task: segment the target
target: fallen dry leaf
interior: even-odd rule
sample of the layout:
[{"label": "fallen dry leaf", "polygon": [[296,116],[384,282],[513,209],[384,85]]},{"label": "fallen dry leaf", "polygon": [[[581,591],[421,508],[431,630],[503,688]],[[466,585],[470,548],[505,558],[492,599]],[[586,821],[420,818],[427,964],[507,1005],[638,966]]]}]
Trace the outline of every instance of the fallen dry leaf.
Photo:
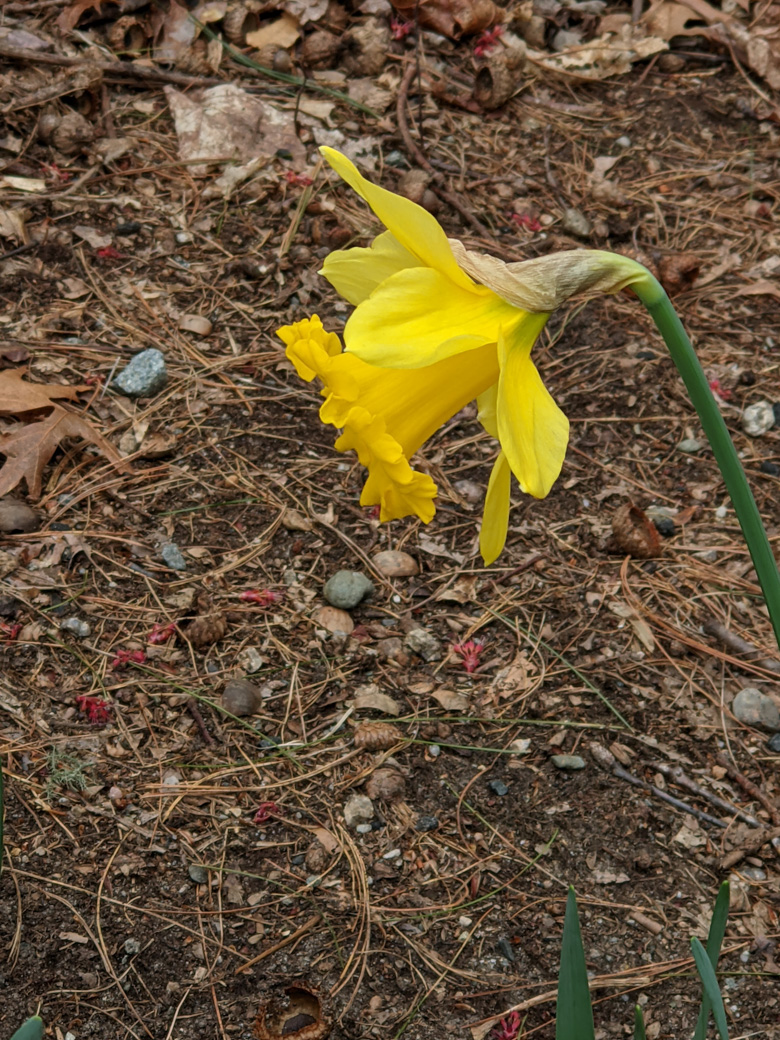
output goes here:
[{"label": "fallen dry leaf", "polygon": [[80,438],[96,445],[111,463],[124,472],[129,472],[129,467],[123,461],[110,443],[84,418],[55,405],[50,415],[40,421],[24,426],[17,431],[0,438],[0,454],[5,455],[6,460],[0,471],[0,496],[7,494],[24,479],[33,498],[38,498],[41,493],[43,470],[61,441],[66,438]]},{"label": "fallen dry leaf", "polygon": [[75,0],[75,2],[61,12],[57,20],[57,24],[61,31],[68,32],[74,28],[83,14],[90,10],[98,14],[104,0]]},{"label": "fallen dry leaf", "polygon": [[433,692],[431,695],[444,709],[457,712],[464,712],[468,710],[469,704],[468,698],[461,694],[445,688]]},{"label": "fallen dry leaf", "polygon": [[51,407],[55,399],[75,400],[79,391],[87,388],[55,384],[34,384],[22,380],[26,369],[10,369],[0,372],[0,415],[17,415],[22,413]]},{"label": "fallen dry leaf", "polygon": [[454,39],[458,39],[463,36],[480,33],[497,23],[503,21],[504,12],[490,0],[431,0],[427,3],[419,4],[418,0],[391,0],[392,6],[406,19],[413,21],[419,15],[419,23],[422,28],[428,28]]}]

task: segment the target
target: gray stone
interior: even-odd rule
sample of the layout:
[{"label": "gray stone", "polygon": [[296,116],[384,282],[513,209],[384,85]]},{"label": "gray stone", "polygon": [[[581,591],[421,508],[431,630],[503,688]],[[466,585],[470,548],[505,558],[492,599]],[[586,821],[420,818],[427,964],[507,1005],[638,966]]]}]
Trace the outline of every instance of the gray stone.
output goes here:
[{"label": "gray stone", "polygon": [[773,699],[755,688],[748,687],[739,691],[732,703],[731,708],[736,718],[744,724],[762,728],[771,732],[780,731],[780,712]]},{"label": "gray stone", "polygon": [[755,437],[759,437],[771,430],[775,424],[775,413],[773,405],[767,401],[759,401],[745,408],[742,417],[742,425],[746,434]]},{"label": "gray stone", "polygon": [[702,448],[702,444],[694,438],[686,438],[679,442],[677,446],[677,450],[684,453],[693,454],[699,452]]},{"label": "gray stone", "polygon": [[185,571],[187,568],[187,564],[178,546],[174,543],[165,543],[160,550],[160,554],[166,565],[172,569],[179,571]]},{"label": "gray stone", "polygon": [[354,794],[345,803],[343,809],[344,820],[348,828],[354,829],[360,824],[366,823],[372,819],[374,815],[374,807],[372,801],[367,796],[359,794]]},{"label": "gray stone", "polygon": [[364,598],[372,593],[374,589],[374,585],[362,572],[339,570],[326,583],[323,590],[324,597],[332,606],[346,610],[356,607]]},{"label": "gray stone", "polygon": [[87,638],[91,633],[91,627],[87,622],[75,617],[71,617],[61,621],[60,626],[61,630],[70,632],[78,638],[83,639]]},{"label": "gray stone", "polygon": [[203,866],[196,864],[191,864],[188,869],[188,873],[191,880],[197,884],[206,884],[208,881],[208,871]]},{"label": "gray stone", "polygon": [[491,791],[498,796],[501,797],[505,796],[509,792],[509,788],[502,780],[491,780],[488,785]]},{"label": "gray stone", "polygon": [[563,228],[569,233],[581,238],[587,238],[591,233],[592,228],[590,222],[580,210],[576,208],[571,207],[565,209],[563,214],[562,223]]},{"label": "gray stone", "polygon": [[768,739],[768,748],[773,752],[780,754],[780,733],[776,733]]},{"label": "gray stone", "polygon": [[577,755],[558,754],[551,757],[551,761],[556,768],[563,770],[574,771],[584,769],[586,764],[583,758]]},{"label": "gray stone", "polygon": [[141,949],[141,944],[136,938],[128,938],[124,944],[125,951],[130,955],[134,955],[140,953]]},{"label": "gray stone", "polygon": [[35,531],[40,527],[40,521],[37,514],[28,506],[20,500],[11,496],[0,499],[0,533],[8,534],[13,533],[27,533]]},{"label": "gray stone", "polygon": [[423,627],[412,628],[407,634],[404,641],[406,648],[419,655],[427,662],[441,661],[442,655],[441,644],[437,638]]},{"label": "gray stone", "polygon": [[625,148],[630,147],[631,143],[631,139],[627,136],[624,135],[616,139],[615,143],[618,147]]},{"label": "gray stone", "polygon": [[426,815],[421,815],[417,820],[415,824],[415,830],[419,832],[427,832],[435,830],[438,828],[439,824],[438,817]]},{"label": "gray stone", "polygon": [[161,351],[154,348],[149,348],[134,356],[124,369],[113,381],[113,386],[126,396],[133,397],[142,397],[151,396],[163,389],[167,382],[167,371],[164,356]]}]

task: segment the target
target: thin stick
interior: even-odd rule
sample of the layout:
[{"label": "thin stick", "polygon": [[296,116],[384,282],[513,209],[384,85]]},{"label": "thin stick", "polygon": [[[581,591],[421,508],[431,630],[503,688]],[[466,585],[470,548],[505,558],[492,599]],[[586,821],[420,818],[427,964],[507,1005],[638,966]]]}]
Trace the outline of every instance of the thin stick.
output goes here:
[{"label": "thin stick", "polygon": [[712,635],[731,650],[744,656],[748,659],[755,662],[765,669],[780,674],[780,662],[770,659],[761,658],[761,651],[754,645],[731,631],[715,619],[710,619],[703,623],[702,628],[705,633]]},{"label": "thin stick", "polygon": [[317,914],[290,935],[264,950],[254,958],[236,969],[235,974],[240,974],[245,972],[250,968],[264,959],[293,942],[309,931],[322,920],[321,915]]},{"label": "thin stick", "polygon": [[716,757],[716,762],[726,770],[729,776],[733,780],[752,798],[760,802],[770,815],[773,825],[780,826],[780,814],[770,798],[757,786],[740,772],[736,768],[724,754],[720,753]]}]

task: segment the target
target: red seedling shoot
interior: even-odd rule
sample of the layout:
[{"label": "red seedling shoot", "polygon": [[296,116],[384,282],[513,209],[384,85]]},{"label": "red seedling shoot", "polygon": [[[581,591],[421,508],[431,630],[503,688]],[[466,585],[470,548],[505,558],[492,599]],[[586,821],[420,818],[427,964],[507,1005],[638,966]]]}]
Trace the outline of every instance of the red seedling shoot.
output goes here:
[{"label": "red seedling shoot", "polygon": [[405,21],[401,19],[393,17],[390,22],[391,32],[394,40],[401,41],[407,37],[412,31],[415,25],[410,21]]},{"label": "red seedling shoot", "polygon": [[117,260],[124,259],[124,255],[119,252],[112,246],[107,246],[96,249],[95,254],[97,258],[103,261]]},{"label": "red seedling shoot", "polygon": [[110,717],[110,705],[103,699],[87,695],[77,695],[76,702],[78,708],[82,713],[87,715],[88,720],[91,724],[98,725],[102,725],[109,721]]},{"label": "red seedling shoot", "polygon": [[261,590],[251,589],[240,593],[239,598],[242,602],[252,603],[260,606],[267,607],[284,599],[284,592],[265,589]]},{"label": "red seedling shoot", "polygon": [[66,182],[70,180],[72,176],[71,172],[60,169],[58,165],[54,163],[50,164],[41,163],[44,179],[62,182]]},{"label": "red seedling shoot", "polygon": [[297,173],[293,171],[286,171],[284,175],[286,181],[291,185],[304,187],[312,185],[313,181],[309,176]]},{"label": "red seedling shoot", "polygon": [[114,670],[123,670],[129,663],[142,664],[146,662],[146,656],[143,651],[139,650],[130,651],[128,650],[120,649],[116,652],[116,656],[112,662],[110,667]]},{"label": "red seedling shoot", "polygon": [[535,233],[541,231],[542,227],[541,223],[536,218],[526,214],[521,214],[513,213],[510,218],[519,226],[524,228],[527,230]]},{"label": "red seedling shoot", "polygon": [[254,817],[255,824],[263,824],[273,817],[284,816],[284,810],[277,803],[270,801],[260,803]]},{"label": "red seedling shoot", "polygon": [[451,651],[462,658],[463,666],[466,672],[473,673],[479,667],[479,657],[484,649],[484,645],[477,641],[469,640],[461,644],[454,644]]},{"label": "red seedling shoot", "polygon": [[8,641],[14,641],[18,636],[22,628],[21,623],[9,623],[0,621],[0,632],[5,636]]},{"label": "red seedling shoot", "polygon": [[157,645],[165,643],[176,635],[176,623],[172,622],[164,625],[158,623],[154,623],[153,628],[147,639],[150,644]]},{"label": "red seedling shoot", "polygon": [[512,1011],[495,1026],[491,1032],[491,1036],[496,1040],[516,1040],[521,1026],[521,1018],[519,1012]]},{"label": "red seedling shoot", "polygon": [[713,393],[724,401],[728,401],[732,396],[732,391],[721,386],[720,382],[716,377],[709,382],[710,389],[714,392]]},{"label": "red seedling shoot", "polygon": [[503,25],[497,25],[491,29],[487,30],[478,38],[474,47],[474,55],[477,57],[482,57],[490,51],[496,44],[499,37],[503,34],[504,30]]}]

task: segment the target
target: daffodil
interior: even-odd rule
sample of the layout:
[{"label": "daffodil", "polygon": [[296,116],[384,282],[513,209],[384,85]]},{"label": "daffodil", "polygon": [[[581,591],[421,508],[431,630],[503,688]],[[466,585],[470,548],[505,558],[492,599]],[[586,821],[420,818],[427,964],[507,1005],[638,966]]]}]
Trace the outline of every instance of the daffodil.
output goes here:
[{"label": "daffodil", "polygon": [[382,521],[414,514],[429,523],[435,512],[436,487],[429,475],[413,470],[410,461],[428,438],[469,401],[477,400],[481,424],[500,444],[489,481],[479,547],[486,564],[496,559],[506,542],[512,474],[522,490],[539,499],[547,495],[560,473],[568,440],[568,421],[548,392],[531,358],[531,349],[552,312],[577,292],[615,292],[630,286],[650,313],[666,343],[701,419],[733,502],[757,570],[777,638],[780,645],[780,575],[741,463],[693,348],[662,287],[645,268],[629,258],[606,252],[586,250],[567,251],[514,264],[469,250],[457,239],[449,239],[434,217],[422,207],[366,180],[346,157],[329,147],[319,149],[332,168],[365,200],[386,229],[367,247],[334,251],[325,259],[321,273],[354,308],[344,330],[345,350],[316,316],[280,329],[289,357],[304,380],[321,379],[324,399],[320,417],[342,431],[335,445],[339,451],[354,450],[369,472],[360,503],[379,506]]}]

